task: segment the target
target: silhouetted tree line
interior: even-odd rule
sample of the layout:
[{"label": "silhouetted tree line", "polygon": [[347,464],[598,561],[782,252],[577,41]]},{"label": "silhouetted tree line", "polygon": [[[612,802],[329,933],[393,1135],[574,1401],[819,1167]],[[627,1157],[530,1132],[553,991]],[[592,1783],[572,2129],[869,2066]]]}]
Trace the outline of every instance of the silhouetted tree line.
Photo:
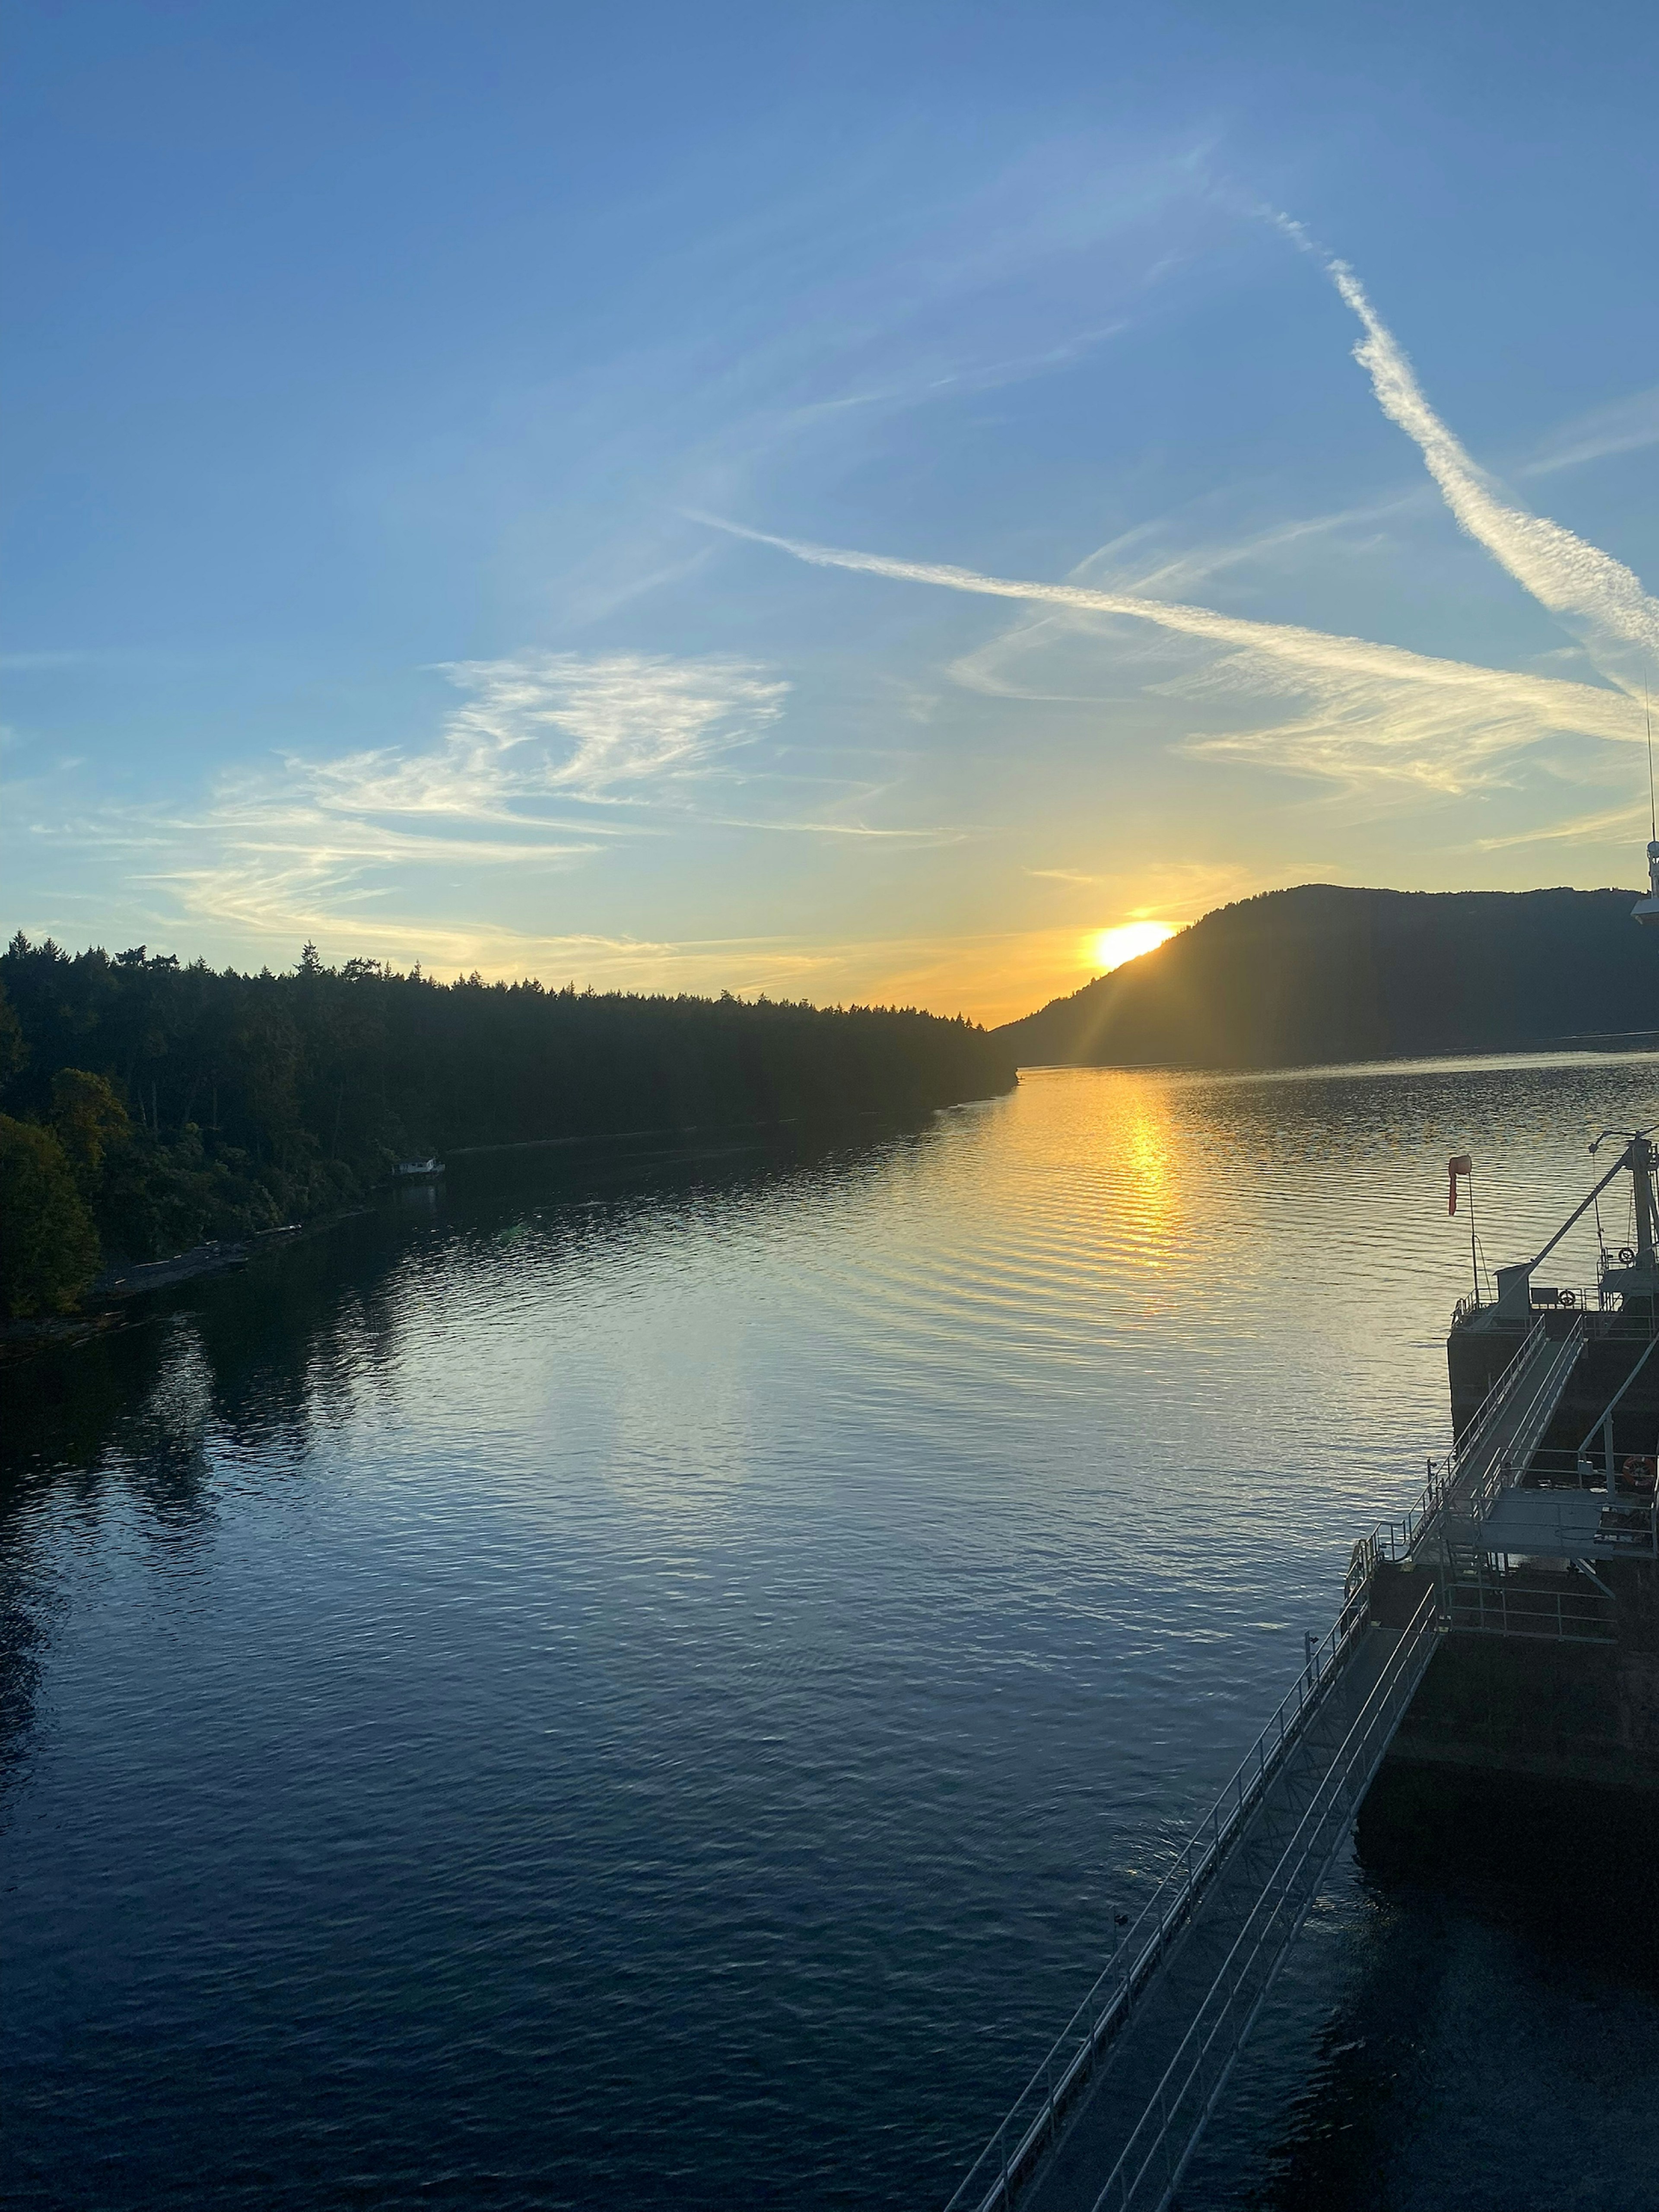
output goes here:
[{"label": "silhouetted tree line", "polygon": [[398,1159],[468,1146],[739,1122],[833,1121],[873,1114],[896,1118],[1012,1087],[1013,1055],[973,1024],[908,1010],[582,992],[466,979],[447,986],[359,958],[331,969],[308,945],[295,972],[249,975],[135,950],[68,953],[17,934],[0,960],[0,1289],[11,1314],[68,1310],[105,1262],[162,1257],[209,1237],[239,1237],[350,1202],[386,1176]]},{"label": "silhouetted tree line", "polygon": [[1423,893],[1312,885],[1262,895],[1214,911],[1158,949],[994,1033],[1024,1064],[1168,1065],[1217,1069],[1286,1066],[1418,1054],[1523,1049],[1659,1030],[1659,931],[1639,928],[1630,918],[1636,893],[1623,890]]}]

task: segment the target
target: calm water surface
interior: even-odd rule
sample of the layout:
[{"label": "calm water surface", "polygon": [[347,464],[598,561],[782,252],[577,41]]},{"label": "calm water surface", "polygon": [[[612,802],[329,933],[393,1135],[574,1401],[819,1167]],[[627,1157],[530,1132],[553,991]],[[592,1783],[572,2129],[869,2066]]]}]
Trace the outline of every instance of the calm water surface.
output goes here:
[{"label": "calm water surface", "polygon": [[[915,1134],[788,1164],[750,1151],[457,1163],[448,1183],[196,1294],[147,1327],[9,1382],[0,1550],[4,1581],[3,2199],[13,2207],[938,2205],[1298,1665],[1304,1629],[1327,1625],[1354,1535],[1410,1498],[1447,1432],[1443,1334],[1470,1267],[1463,1218],[1445,1218],[1445,1157],[1473,1150],[1481,1236],[1493,1265],[1530,1250],[1590,1182],[1585,1145],[1604,1124],[1656,1119],[1659,1061],[1576,1058],[1245,1079],[1050,1072]],[[1367,1863],[1363,1838],[1311,1922],[1193,2173],[1189,2204],[1428,2207],[1656,2203],[1659,1970],[1551,1887]]]}]

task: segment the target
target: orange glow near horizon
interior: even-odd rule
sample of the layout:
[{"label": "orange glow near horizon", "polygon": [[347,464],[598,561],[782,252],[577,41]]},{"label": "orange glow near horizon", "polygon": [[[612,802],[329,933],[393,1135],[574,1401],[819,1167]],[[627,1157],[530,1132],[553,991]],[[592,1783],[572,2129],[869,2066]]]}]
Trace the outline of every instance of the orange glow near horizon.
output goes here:
[{"label": "orange glow near horizon", "polygon": [[1169,925],[1152,919],[1132,921],[1098,932],[1092,939],[1091,961],[1097,972],[1108,972],[1150,951],[1170,939],[1176,932]]}]

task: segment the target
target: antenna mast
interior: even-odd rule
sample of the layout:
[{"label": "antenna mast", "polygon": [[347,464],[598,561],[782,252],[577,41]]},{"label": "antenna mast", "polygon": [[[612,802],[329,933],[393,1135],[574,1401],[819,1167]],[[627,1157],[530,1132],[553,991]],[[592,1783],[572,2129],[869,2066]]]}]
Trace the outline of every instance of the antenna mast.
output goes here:
[{"label": "antenna mast", "polygon": [[1632,911],[1632,918],[1639,924],[1659,924],[1659,805],[1656,805],[1653,740],[1649,682],[1644,678],[1644,696],[1650,784],[1650,840],[1647,848],[1650,883],[1649,893]]}]

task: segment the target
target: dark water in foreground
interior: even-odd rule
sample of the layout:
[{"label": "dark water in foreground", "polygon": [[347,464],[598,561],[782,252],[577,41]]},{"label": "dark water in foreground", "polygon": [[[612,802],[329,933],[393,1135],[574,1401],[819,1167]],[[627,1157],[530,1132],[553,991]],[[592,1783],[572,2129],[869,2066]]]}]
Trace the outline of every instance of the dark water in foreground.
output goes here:
[{"label": "dark water in foreground", "polygon": [[[4,1585],[3,2197],[9,2206],[938,2205],[1299,1662],[1303,1629],[1327,1623],[1354,1534],[1407,1499],[1446,1434],[1443,1333],[1469,1255],[1443,1202],[1447,1153],[1471,1148],[1489,1257],[1515,1257],[1589,1185],[1586,1140],[1607,1122],[1653,1120],[1659,1061],[1573,1060],[1246,1079],[1057,1073],[908,1136],[789,1164],[752,1152],[459,1164],[441,1197],[407,1202],[193,1296],[149,1327],[9,1382],[0,1543]],[[1595,1832],[1524,1830],[1480,1804],[1366,1831],[1310,1925],[1192,2174],[1188,2204],[1417,2208],[1659,2204],[1659,1961]]]}]

